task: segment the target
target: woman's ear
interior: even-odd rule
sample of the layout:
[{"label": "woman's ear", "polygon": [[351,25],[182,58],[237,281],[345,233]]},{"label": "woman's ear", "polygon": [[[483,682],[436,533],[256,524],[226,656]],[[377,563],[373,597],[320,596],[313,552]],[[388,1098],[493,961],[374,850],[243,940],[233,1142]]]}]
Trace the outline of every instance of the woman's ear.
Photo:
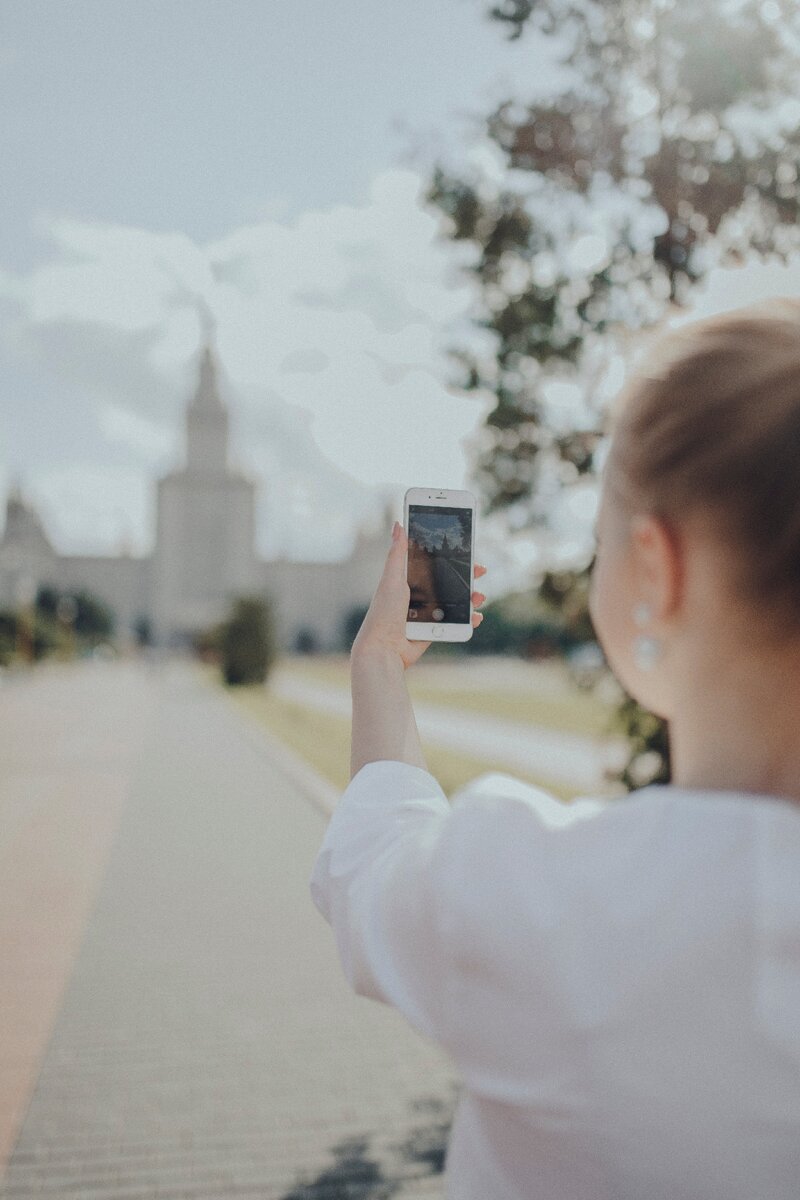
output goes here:
[{"label": "woman's ear", "polygon": [[634,571],[640,593],[637,598],[646,602],[650,605],[654,621],[668,620],[680,606],[683,588],[684,568],[682,543],[675,529],[663,519],[651,514],[640,514],[632,518],[630,526],[630,540]]}]

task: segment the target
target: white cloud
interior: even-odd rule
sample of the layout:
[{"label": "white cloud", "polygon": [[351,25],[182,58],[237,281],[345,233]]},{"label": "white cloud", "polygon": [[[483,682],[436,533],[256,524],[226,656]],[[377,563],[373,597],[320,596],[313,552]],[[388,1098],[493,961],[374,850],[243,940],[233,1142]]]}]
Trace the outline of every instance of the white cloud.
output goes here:
[{"label": "white cloud", "polygon": [[[468,487],[468,444],[490,401],[451,393],[445,347],[468,337],[481,344],[469,321],[474,293],[453,271],[460,249],[440,240],[438,217],[422,208],[420,179],[413,171],[392,169],[375,177],[367,202],[305,213],[291,222],[267,215],[203,246],[184,236],[42,215],[38,223],[51,241],[51,257],[22,275],[0,272],[0,302],[14,315],[3,331],[6,347],[24,365],[49,371],[71,407],[83,405],[115,459],[127,448],[129,460],[117,466],[103,455],[61,465],[28,470],[24,484],[42,503],[58,544],[66,550],[112,550],[127,531],[140,551],[152,541],[152,477],[181,458],[183,406],[194,385],[202,327],[199,302],[214,315],[223,389],[232,407],[234,458],[260,483],[259,546],[262,554],[328,559],[348,553],[357,522],[371,520],[387,496],[398,505],[408,485]],[[753,264],[736,271],[713,270],[683,320],[744,304],[761,296],[798,293],[798,268]],[[547,398],[567,426],[583,408],[574,384],[553,385]],[[614,208],[605,196],[587,238],[605,238],[634,203],[625,198]],[[585,519],[569,507],[561,516],[559,555],[576,555]],[[548,542],[531,541],[508,546],[507,577],[542,558]],[[5,447],[10,475],[14,476],[14,445]]]},{"label": "white cloud", "polygon": [[[163,469],[165,455],[179,458],[182,408],[194,384],[203,326],[198,304],[213,315],[224,390],[232,407],[235,454],[263,482],[261,552],[281,546],[298,556],[333,557],[347,552],[355,523],[374,513],[377,491],[398,496],[411,485],[466,486],[467,464],[461,442],[481,420],[482,404],[447,393],[450,368],[444,352],[473,297],[465,283],[453,284],[452,262],[436,216],[422,207],[422,179],[410,170],[392,169],[375,176],[367,203],[306,212],[291,223],[267,216],[202,246],[180,233],[166,233],[41,214],[37,226],[51,240],[51,257],[21,275],[0,274],[0,296],[16,307],[10,346],[24,363],[46,368],[66,391],[69,403],[90,408],[108,445],[127,447],[142,469],[143,487],[133,489],[128,470],[102,465],[102,486],[90,463],[68,465],[62,475],[30,474],[31,490],[51,497],[68,486],[73,499],[85,478],[87,498],[110,488],[120,499],[139,546],[150,542],[147,490],[153,471]],[[78,542],[103,542],[112,550],[118,527],[88,498],[61,527],[68,550]],[[306,481],[303,507],[288,499],[298,480]]]},{"label": "white cloud", "polygon": [[134,550],[140,550],[132,514],[150,510],[151,498],[146,476],[136,469],[107,466],[85,461],[41,471],[26,488],[26,493],[34,503],[44,520],[49,533],[56,545],[69,544],[74,553],[100,554],[118,551],[122,543],[129,541]]},{"label": "white cloud", "polygon": [[114,404],[107,404],[100,410],[99,419],[102,430],[110,442],[129,445],[141,454],[142,458],[159,470],[174,452],[175,431],[164,424],[158,425],[127,409]]}]

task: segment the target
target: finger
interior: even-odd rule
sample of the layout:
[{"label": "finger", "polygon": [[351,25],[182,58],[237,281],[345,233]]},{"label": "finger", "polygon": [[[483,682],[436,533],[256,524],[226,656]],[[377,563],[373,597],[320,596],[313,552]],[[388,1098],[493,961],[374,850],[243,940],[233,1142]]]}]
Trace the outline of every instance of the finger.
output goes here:
[{"label": "finger", "polygon": [[[400,522],[395,522],[392,531],[390,543],[390,550],[394,549],[399,544],[404,543],[406,536],[404,528]],[[397,535],[395,538],[395,531]]]},{"label": "finger", "polygon": [[474,612],[472,618],[472,622],[475,627],[481,623],[484,618],[484,614],[479,612]]},{"label": "finger", "polygon": [[482,603],[486,598],[485,594],[476,591],[472,593],[472,601],[474,605],[478,605]]},{"label": "finger", "polygon": [[391,541],[387,555],[386,570],[392,577],[405,579],[405,556],[407,548],[407,537],[403,526],[397,521],[398,536]]},{"label": "finger", "polygon": [[481,576],[486,573],[487,569],[485,566],[479,564],[475,564],[474,569],[474,575],[476,578]]}]

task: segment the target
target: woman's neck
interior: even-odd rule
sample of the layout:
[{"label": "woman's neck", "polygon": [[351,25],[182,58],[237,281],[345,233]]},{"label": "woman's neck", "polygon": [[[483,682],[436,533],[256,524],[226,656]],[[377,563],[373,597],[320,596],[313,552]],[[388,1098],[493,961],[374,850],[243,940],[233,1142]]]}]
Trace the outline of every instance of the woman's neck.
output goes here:
[{"label": "woman's neck", "polygon": [[672,782],[677,786],[737,791],[790,798],[800,802],[800,657],[787,653],[780,657],[746,661],[742,655],[732,655],[722,666],[717,658],[713,671],[705,672],[696,663],[691,685],[677,698],[669,724]]}]

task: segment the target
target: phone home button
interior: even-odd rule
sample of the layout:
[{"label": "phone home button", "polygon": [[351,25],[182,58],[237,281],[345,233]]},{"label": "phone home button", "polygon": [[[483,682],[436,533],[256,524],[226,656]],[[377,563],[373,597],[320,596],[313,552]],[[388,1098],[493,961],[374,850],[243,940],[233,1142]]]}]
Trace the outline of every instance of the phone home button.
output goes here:
[{"label": "phone home button", "polygon": [[433,626],[432,631],[432,636],[435,638],[441,638],[443,633],[443,626]]}]

